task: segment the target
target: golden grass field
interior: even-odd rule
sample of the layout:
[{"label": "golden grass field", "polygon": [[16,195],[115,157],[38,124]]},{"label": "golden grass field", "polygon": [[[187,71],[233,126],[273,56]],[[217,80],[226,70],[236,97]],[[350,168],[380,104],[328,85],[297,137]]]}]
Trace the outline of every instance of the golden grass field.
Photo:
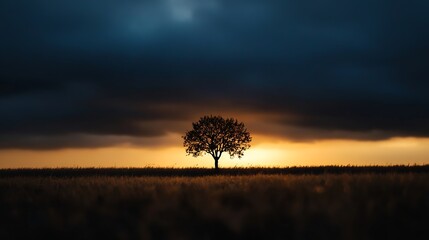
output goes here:
[{"label": "golden grass field", "polygon": [[429,175],[428,166],[376,168],[315,168],[277,169],[224,169],[217,174],[210,169],[84,169],[0,170],[0,239],[96,239],[287,239],[426,239],[429,223]]}]

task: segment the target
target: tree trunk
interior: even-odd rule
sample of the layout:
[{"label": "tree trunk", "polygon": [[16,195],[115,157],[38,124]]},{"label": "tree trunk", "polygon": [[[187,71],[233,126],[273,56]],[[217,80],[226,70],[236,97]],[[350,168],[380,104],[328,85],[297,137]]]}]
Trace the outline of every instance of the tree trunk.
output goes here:
[{"label": "tree trunk", "polygon": [[218,162],[219,158],[214,158],[215,162],[215,169],[218,170],[219,169],[218,164]]}]

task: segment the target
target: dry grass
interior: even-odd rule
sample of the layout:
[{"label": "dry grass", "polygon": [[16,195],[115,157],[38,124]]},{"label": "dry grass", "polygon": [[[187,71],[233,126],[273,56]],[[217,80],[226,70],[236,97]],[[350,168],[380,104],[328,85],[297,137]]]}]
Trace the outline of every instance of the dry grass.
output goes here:
[{"label": "dry grass", "polygon": [[120,239],[221,239],[229,238],[244,239],[414,239],[423,238],[427,230],[429,211],[429,173],[389,173],[383,174],[361,173],[359,174],[275,175],[262,174],[238,176],[227,175],[188,177],[130,176],[41,177],[37,176],[4,176],[0,178],[0,210],[1,214],[0,239],[26,238],[91,239],[97,238]]}]

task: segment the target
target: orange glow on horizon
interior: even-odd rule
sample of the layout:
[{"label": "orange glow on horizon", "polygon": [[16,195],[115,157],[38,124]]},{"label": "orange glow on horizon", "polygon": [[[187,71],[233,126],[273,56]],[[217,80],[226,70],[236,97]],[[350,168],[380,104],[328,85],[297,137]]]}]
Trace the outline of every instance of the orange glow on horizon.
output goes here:
[{"label": "orange glow on horizon", "polygon": [[[220,167],[256,167],[260,166],[271,167],[327,165],[386,165],[409,164],[429,164],[429,139],[409,138],[398,138],[379,142],[335,140],[312,142],[303,142],[299,143],[283,141],[274,139],[264,138],[263,141],[259,140],[247,151],[242,159],[230,159],[227,153],[220,159]],[[169,146],[155,148],[125,147],[115,147],[91,149],[73,149],[40,151],[18,150],[0,150],[0,168],[37,168],[48,167],[52,168],[59,167],[173,167],[177,168],[186,167],[213,167],[213,161],[209,155],[197,158],[186,155],[183,147]]]}]

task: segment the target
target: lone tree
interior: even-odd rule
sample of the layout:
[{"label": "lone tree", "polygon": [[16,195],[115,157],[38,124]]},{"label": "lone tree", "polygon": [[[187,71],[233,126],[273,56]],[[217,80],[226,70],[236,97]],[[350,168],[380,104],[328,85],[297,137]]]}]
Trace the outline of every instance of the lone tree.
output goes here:
[{"label": "lone tree", "polygon": [[244,151],[250,148],[250,143],[252,139],[249,133],[242,122],[239,122],[235,119],[231,118],[225,119],[220,116],[203,116],[198,122],[192,123],[193,129],[189,131],[183,136],[184,142],[184,147],[186,147],[186,153],[195,157],[201,156],[206,153],[210,154],[215,159],[215,169],[218,170],[218,162],[223,153],[227,151],[232,159],[234,156],[243,157]]}]

